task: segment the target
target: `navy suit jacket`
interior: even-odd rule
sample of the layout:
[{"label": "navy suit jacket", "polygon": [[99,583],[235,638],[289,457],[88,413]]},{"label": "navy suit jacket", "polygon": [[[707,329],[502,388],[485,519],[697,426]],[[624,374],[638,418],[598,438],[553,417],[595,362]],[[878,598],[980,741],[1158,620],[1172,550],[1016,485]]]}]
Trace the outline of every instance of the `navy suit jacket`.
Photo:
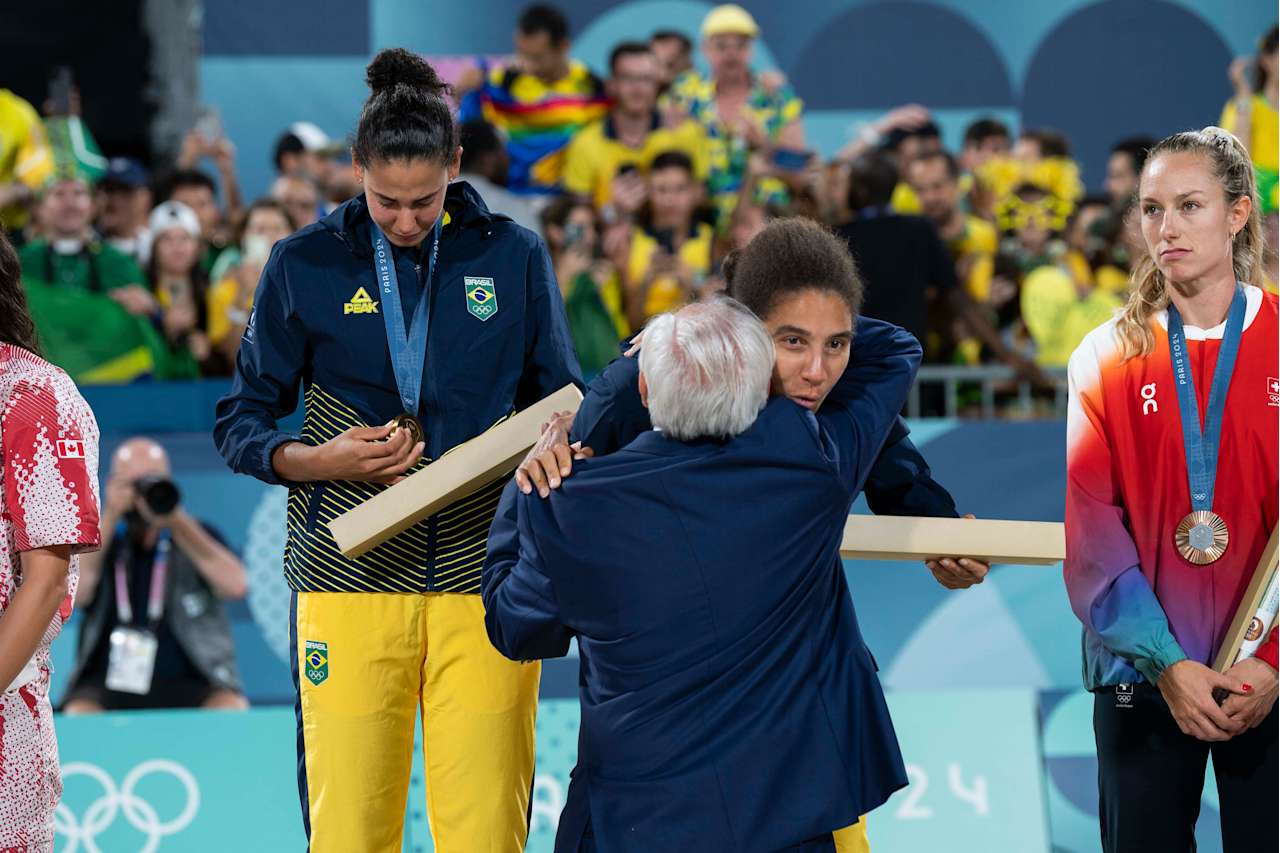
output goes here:
[{"label": "navy suit jacket", "polygon": [[731,440],[674,441],[651,429],[615,453],[575,465],[575,474],[546,500],[508,486],[491,530],[482,586],[490,641],[506,656],[522,660],[565,655],[572,636],[579,646],[581,718],[578,759],[557,840],[557,851],[578,851],[588,830],[601,851],[775,851],[825,837],[873,809],[906,784],[906,776],[873,661],[862,639],[840,562],[836,557],[849,507],[905,399],[921,354],[916,339],[896,327],[875,353],[866,353],[832,392],[818,417],[785,398],[772,399],[749,430]]}]

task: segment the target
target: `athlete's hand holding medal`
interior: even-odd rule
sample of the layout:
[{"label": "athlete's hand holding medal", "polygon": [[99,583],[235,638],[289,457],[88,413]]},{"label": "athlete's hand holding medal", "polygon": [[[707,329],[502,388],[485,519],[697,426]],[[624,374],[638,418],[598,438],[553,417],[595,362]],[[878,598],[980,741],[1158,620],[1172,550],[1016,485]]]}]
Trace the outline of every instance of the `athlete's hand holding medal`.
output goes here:
[{"label": "athlete's hand holding medal", "polygon": [[318,479],[373,482],[389,485],[399,481],[421,457],[425,448],[420,427],[415,422],[410,426],[405,425],[399,417],[383,426],[350,428],[324,444],[309,449],[314,456],[314,467],[309,466]]}]

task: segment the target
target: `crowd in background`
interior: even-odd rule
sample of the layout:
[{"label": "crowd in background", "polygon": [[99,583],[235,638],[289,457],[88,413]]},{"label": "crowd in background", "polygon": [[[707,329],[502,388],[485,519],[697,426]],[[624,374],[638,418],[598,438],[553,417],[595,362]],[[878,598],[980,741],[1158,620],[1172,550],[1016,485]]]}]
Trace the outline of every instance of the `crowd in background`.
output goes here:
[{"label": "crowd in background", "polygon": [[[865,312],[912,330],[934,364],[1008,364],[1024,379],[1046,387],[1087,331],[1106,321],[1127,296],[1130,263],[1144,251],[1138,222],[1137,179],[1153,137],[1117,140],[1110,157],[1103,195],[1086,195],[1067,137],[1049,128],[1014,129],[990,116],[969,124],[958,150],[948,151],[927,106],[906,104],[863,126],[835,157],[826,161],[806,145],[803,102],[780,73],[752,70],[753,48],[762,33],[748,12],[732,4],[711,10],[696,37],[667,29],[613,48],[607,68],[594,71],[572,57],[567,19],[553,7],[535,4],[516,21],[513,58],[502,65],[475,64],[455,81],[463,146],[462,173],[492,208],[541,233],[551,252],[584,375],[597,373],[650,317],[723,290],[720,263],[776,217],[803,216],[823,221],[848,241],[866,284]],[[78,115],[75,92],[52,92],[41,113],[8,91],[0,89],[0,221],[19,244],[28,296],[46,356],[84,383],[228,375],[272,244],[358,193],[345,144],[304,121],[289,126],[275,144],[276,179],[265,196],[246,204],[236,176],[234,147],[209,111],[188,134],[177,162],[156,175],[134,160],[104,158]],[[1277,282],[1277,30],[1261,38],[1256,56],[1235,61],[1227,73],[1235,92],[1220,116],[1204,116],[1237,134],[1254,156],[1265,215],[1267,286]],[[711,73],[694,70],[694,49],[701,50]],[[1152,128],[1153,136],[1183,128]]]}]

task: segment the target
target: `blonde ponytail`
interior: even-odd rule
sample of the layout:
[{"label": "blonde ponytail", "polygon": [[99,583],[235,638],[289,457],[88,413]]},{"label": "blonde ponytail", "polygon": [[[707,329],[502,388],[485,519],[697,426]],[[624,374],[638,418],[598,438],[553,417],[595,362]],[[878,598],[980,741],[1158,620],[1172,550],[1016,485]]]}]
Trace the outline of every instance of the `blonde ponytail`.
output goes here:
[{"label": "blonde ponytail", "polygon": [[[1252,203],[1247,223],[1233,238],[1233,270],[1237,281],[1260,285],[1263,245],[1259,203],[1253,166],[1246,148],[1233,134],[1219,127],[1210,126],[1201,130],[1178,133],[1165,138],[1151,149],[1147,158],[1148,164],[1161,154],[1187,152],[1201,153],[1207,157],[1229,203],[1241,197],[1249,197]],[[1131,294],[1117,319],[1116,332],[1122,346],[1122,358],[1144,357],[1154,351],[1155,337],[1151,325],[1152,316],[1169,305],[1167,282],[1148,252],[1135,266],[1130,280]]]}]

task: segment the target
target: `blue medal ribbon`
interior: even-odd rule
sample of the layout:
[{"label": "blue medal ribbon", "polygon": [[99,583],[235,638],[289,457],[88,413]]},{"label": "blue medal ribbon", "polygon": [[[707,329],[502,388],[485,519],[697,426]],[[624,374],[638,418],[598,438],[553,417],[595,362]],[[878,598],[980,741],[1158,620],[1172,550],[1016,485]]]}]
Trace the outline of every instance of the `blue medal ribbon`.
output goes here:
[{"label": "blue medal ribbon", "polygon": [[1193,375],[1188,362],[1187,345],[1184,328],[1177,308],[1171,303],[1168,309],[1168,332],[1170,351],[1180,415],[1193,511],[1212,511],[1222,423],[1226,398],[1243,331],[1246,303],[1243,287],[1237,284],[1228,315],[1221,346],[1215,366],[1202,431]]},{"label": "blue medal ribbon", "polygon": [[433,276],[438,254],[442,223],[442,219],[438,218],[433,229],[433,244],[429,257],[424,292],[418,301],[411,321],[404,317],[394,260],[390,244],[377,224],[370,219],[375,268],[384,308],[382,313],[390,351],[393,371],[405,412],[414,417],[418,416],[423,371],[425,360]]}]

